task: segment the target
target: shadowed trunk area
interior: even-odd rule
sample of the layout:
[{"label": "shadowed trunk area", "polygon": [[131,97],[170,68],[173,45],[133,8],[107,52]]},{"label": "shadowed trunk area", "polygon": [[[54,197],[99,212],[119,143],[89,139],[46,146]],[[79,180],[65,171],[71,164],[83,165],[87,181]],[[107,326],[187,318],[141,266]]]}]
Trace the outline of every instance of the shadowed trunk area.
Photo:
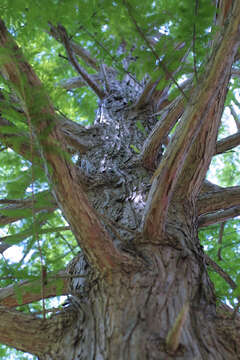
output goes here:
[{"label": "shadowed trunk area", "polygon": [[[185,252],[179,247],[171,246],[171,240],[166,237],[164,245],[158,246],[141,243],[137,247],[137,253],[143,260],[142,270],[132,273],[116,273],[110,278],[99,277],[91,271],[81,254],[76,262],[69,267],[70,273],[77,272],[88,274],[86,279],[80,281],[75,279],[72,284],[72,291],[75,295],[70,299],[69,305],[75,308],[77,318],[76,323],[66,334],[53,356],[47,356],[40,359],[103,359],[139,360],[152,359],[217,359],[238,359],[237,342],[230,330],[232,320],[228,319],[225,324],[217,314],[213,289],[207,274],[200,246],[198,254],[194,251]],[[199,247],[197,237],[187,239],[183,229],[179,242],[194,243]]]}]

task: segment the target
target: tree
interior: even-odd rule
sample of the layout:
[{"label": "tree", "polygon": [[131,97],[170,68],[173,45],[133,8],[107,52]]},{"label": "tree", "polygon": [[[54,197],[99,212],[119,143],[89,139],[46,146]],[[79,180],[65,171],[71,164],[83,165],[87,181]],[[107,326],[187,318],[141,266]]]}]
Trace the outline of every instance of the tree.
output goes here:
[{"label": "tree", "polygon": [[[9,233],[1,239],[1,253],[13,245],[23,246],[23,257],[19,263],[2,261],[2,287],[0,291],[0,342],[43,359],[239,359],[239,321],[238,306],[233,310],[217,298],[207,271],[209,266],[223,277],[235,292],[227,294],[233,306],[238,296],[237,272],[230,272],[234,280],[202,249],[213,232],[220,231],[219,245],[214,249],[222,266],[224,227],[229,226],[228,220],[240,215],[240,186],[221,187],[205,179],[214,155],[226,153],[228,174],[231,153],[227,152],[240,144],[237,91],[239,80],[240,2],[236,0],[204,1],[110,1],[106,0],[21,2],[1,3],[2,19],[0,23],[1,69],[1,102],[0,133],[3,179],[0,222]],[[224,108],[230,108],[239,130],[235,134],[216,140],[225,130],[221,121]],[[47,299],[60,294],[68,295],[67,302],[48,316]],[[202,246],[198,234],[199,229],[218,223],[216,229],[208,228],[201,233]],[[41,315],[31,312],[39,310],[39,305],[27,305],[40,300],[42,305]],[[97,109],[95,118],[90,126],[94,105]]]}]

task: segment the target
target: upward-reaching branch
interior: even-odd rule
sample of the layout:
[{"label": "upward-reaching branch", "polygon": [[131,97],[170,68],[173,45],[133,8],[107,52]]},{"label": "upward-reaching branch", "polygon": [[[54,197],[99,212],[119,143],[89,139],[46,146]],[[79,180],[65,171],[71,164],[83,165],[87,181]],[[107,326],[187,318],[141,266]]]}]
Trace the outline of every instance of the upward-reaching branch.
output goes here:
[{"label": "upward-reaching branch", "polygon": [[165,153],[159,167],[155,173],[153,178],[153,182],[147,203],[144,221],[144,232],[152,239],[157,239],[164,229],[167,212],[173,193],[177,193],[179,198],[185,197],[192,199],[196,197],[202,184],[212,156],[214,154],[218,128],[220,123],[222,113],[232,66],[235,56],[240,44],[240,2],[235,1],[233,12],[225,31],[223,35],[219,34],[213,51],[204,73],[200,79],[198,85],[193,93],[184,113],[179,127],[176,131],[174,136]]},{"label": "upward-reaching branch", "polygon": [[142,151],[140,157],[145,167],[151,169],[155,169],[157,156],[160,147],[166,137],[183,113],[184,109],[184,101],[180,95],[168,106],[162,110],[162,115],[160,119],[155,126],[149,135],[144,143]]},{"label": "upward-reaching branch", "polygon": [[59,25],[58,28],[59,33],[63,43],[66,49],[68,56],[70,62],[78,73],[81,75],[86,84],[90,86],[90,87],[96,94],[100,99],[104,98],[105,94],[103,90],[100,85],[96,82],[92,75],[88,74],[86,70],[79,64],[75,55],[71,47],[69,39],[67,35],[66,29],[62,26]]},{"label": "upward-reaching branch", "polygon": [[44,91],[42,84],[31,67],[24,58],[20,50],[12,38],[8,33],[3,22],[0,20],[0,44],[1,48],[8,51],[6,58],[3,59],[2,66],[5,75],[13,85],[24,105],[26,113],[31,122],[39,142],[45,160],[48,167],[48,175],[51,179],[58,203],[65,215],[78,242],[85,253],[90,263],[101,271],[113,269],[121,264],[128,266],[133,264],[130,256],[121,254],[114,246],[108,234],[102,225],[96,213],[89,203],[82,186],[79,181],[76,166],[64,155],[64,147],[65,143],[63,135],[56,125],[55,121],[56,117],[53,106]]},{"label": "upward-reaching branch", "polygon": [[[70,45],[73,50],[75,53],[77,55],[89,66],[98,71],[100,70],[99,64],[98,63],[96,59],[92,57],[90,53],[85,49],[74,41],[70,40]],[[63,42],[63,40],[61,37],[60,33],[59,28],[55,27],[53,24],[49,24],[50,29],[49,33],[58,41]]]}]

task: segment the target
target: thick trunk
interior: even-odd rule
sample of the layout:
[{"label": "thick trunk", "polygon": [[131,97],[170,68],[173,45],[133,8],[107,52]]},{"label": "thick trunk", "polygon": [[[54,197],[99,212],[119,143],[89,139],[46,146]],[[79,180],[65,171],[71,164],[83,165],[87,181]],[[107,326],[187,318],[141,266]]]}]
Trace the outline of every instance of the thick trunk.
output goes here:
[{"label": "thick trunk", "polygon": [[[216,303],[204,260],[204,255],[197,236],[198,216],[195,202],[197,198],[185,199],[176,192],[169,207],[164,235],[157,239],[145,238],[141,231],[143,213],[151,185],[152,171],[143,167],[141,157],[138,153],[146,137],[157,121],[150,106],[140,110],[129,107],[129,102],[136,99],[140,89],[115,82],[115,90],[102,102],[94,125],[99,129],[101,146],[89,150],[78,158],[78,180],[83,188],[101,223],[118,251],[136,260],[136,267],[117,267],[110,271],[100,272],[97,266],[87,263],[82,254],[70,264],[68,270],[71,275],[85,275],[84,279],[73,278],[70,287],[69,309],[73,308],[76,313],[76,320],[46,353],[41,355],[40,360],[71,360],[79,359],[94,360],[157,359],[182,359],[215,360],[238,359],[237,348],[233,335],[229,338],[231,320],[221,321],[216,312]],[[163,149],[160,149],[153,162],[157,166],[162,156]],[[74,223],[70,214],[66,210],[65,214],[70,224]],[[64,209],[64,201],[58,200]]]},{"label": "thick trunk", "polygon": [[[237,15],[230,24],[227,35],[219,38],[219,43],[206,67],[207,71],[195,91],[191,91],[191,100],[185,105],[182,100],[168,109],[159,126],[156,114],[156,104],[150,101],[152,85],[144,93],[144,81],[140,84],[127,75],[121,82],[113,69],[108,69],[105,91],[101,89],[104,82],[96,83],[94,78],[83,73],[72,53],[65,29],[58,27],[62,41],[65,45],[70,61],[101,100],[95,124],[92,128],[91,146],[86,146],[73,135],[70,142],[73,146],[77,143],[80,153],[77,163],[68,162],[63,155],[49,149],[58,144],[68,149],[69,141],[64,134],[54,110],[47,97],[45,106],[41,108],[33,126],[40,140],[43,156],[50,169],[48,174],[57,203],[67,220],[83,252],[68,267],[69,274],[73,275],[69,290],[70,298],[67,306],[71,318],[67,326],[60,329],[55,342],[32,349],[21,343],[16,344],[19,349],[29,350],[38,355],[41,360],[111,360],[120,359],[147,360],[172,359],[224,360],[239,359],[238,342],[231,319],[218,315],[212,286],[207,273],[203,252],[197,236],[198,224],[197,198],[215,147],[216,137],[223,107],[232,64],[239,45],[239,21]],[[32,94],[40,85],[38,79],[27,63],[22,59],[19,68],[25,75]],[[19,86],[15,62],[4,65],[10,81]],[[165,152],[163,146],[173,126],[179,120],[179,124]],[[27,120],[35,119],[35,113],[30,111],[32,97],[25,103]],[[1,24],[2,46],[10,41],[3,24]],[[199,211],[205,214],[208,205],[202,194]],[[49,132],[45,139],[42,132],[48,128]],[[10,345],[11,333],[4,342]],[[94,139],[93,129],[98,136],[98,143]],[[236,1],[235,10],[239,14],[239,5]],[[179,118],[186,105],[183,117]],[[220,205],[219,198],[214,201]],[[40,121],[46,115],[47,120]]]},{"label": "thick trunk", "polygon": [[[202,249],[197,236],[198,216],[195,203],[175,196],[174,201],[169,207],[165,233],[157,243],[141,236],[141,220],[150,186],[151,171],[143,168],[134,149],[140,148],[145,136],[143,131],[136,126],[136,120],[140,121],[146,132],[155,125],[156,119],[150,115],[151,111],[147,109],[140,114],[125,108],[123,86],[118,93],[118,103],[115,95],[111,97],[103,104],[97,117],[97,122],[102,128],[104,141],[102,146],[92,150],[79,157],[79,177],[85,187],[88,198],[97,212],[102,223],[110,235],[116,248],[133,256],[138,264],[137,269],[118,269],[114,272],[100,274],[97,270],[86,263],[81,254],[68,268],[69,274],[81,274],[87,277],[72,280],[70,304],[76,311],[76,322],[64,335],[50,354],[43,355],[40,359],[48,360],[63,359],[109,360],[181,359],[215,360],[238,359],[234,337],[225,331],[228,325],[222,323],[216,312],[216,302],[211,283],[208,277]],[[156,161],[162,159],[160,152]]]},{"label": "thick trunk", "polygon": [[[228,327],[232,324],[231,318],[224,324],[217,315],[213,290],[207,274],[203,259],[203,254],[199,245],[196,233],[189,231],[187,226],[183,228],[182,224],[169,226],[172,235],[164,240],[163,245],[158,246],[140,243],[136,246],[138,255],[144,260],[144,265],[139,271],[130,273],[116,273],[110,278],[98,277],[91,273],[81,257],[69,271],[88,272],[88,281],[74,279],[71,290],[75,294],[70,303],[75,309],[77,316],[76,323],[67,331],[54,354],[44,356],[40,359],[52,359],[73,360],[77,359],[96,360],[116,359],[123,360],[131,359],[135,360],[156,359],[190,359],[215,360],[239,359],[237,352],[237,345]],[[177,245],[177,241],[192,244],[192,251],[185,252]],[[172,336],[167,336],[172,331]],[[176,240],[176,246],[172,245]]]}]

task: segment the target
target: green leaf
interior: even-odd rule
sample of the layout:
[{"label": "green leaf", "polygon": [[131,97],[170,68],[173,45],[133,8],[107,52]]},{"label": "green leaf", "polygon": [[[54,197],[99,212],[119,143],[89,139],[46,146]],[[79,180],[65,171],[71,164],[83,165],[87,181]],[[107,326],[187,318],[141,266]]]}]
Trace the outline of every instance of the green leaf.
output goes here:
[{"label": "green leaf", "polygon": [[139,154],[140,152],[140,150],[135,146],[131,144],[130,146],[134,151],[135,152]]}]

